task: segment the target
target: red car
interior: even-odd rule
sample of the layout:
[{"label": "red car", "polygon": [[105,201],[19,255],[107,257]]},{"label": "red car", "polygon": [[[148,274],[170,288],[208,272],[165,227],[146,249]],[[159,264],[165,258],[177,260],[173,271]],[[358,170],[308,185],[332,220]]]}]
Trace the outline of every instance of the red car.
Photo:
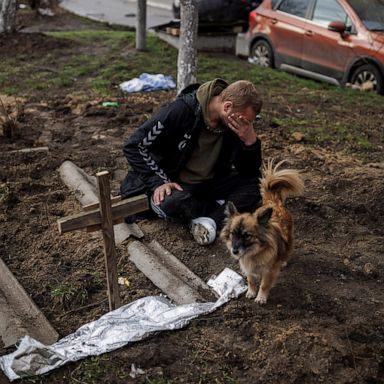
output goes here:
[{"label": "red car", "polygon": [[260,6],[250,13],[249,22],[249,30],[243,36],[243,40],[238,37],[237,54],[248,56],[250,62],[263,67],[274,67],[308,77],[336,84],[350,84],[354,87],[373,91],[384,94],[384,0],[264,0]]}]

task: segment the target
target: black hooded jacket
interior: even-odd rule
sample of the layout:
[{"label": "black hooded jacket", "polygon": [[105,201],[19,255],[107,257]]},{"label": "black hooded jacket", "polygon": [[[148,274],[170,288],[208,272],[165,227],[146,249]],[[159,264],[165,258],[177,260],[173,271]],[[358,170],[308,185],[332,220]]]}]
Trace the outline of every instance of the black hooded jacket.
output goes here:
[{"label": "black hooded jacket", "polygon": [[[201,129],[206,129],[200,104],[195,97],[200,84],[192,84],[184,89],[175,100],[163,107],[131,135],[124,145],[123,152],[129,163],[130,169],[121,186],[121,194],[124,199],[138,194],[151,192],[160,185],[169,182],[177,182],[179,173],[189,159],[197,142]],[[215,177],[231,173],[233,166],[239,174],[246,176],[260,177],[261,155],[261,144],[259,138],[252,146],[246,146],[233,131],[229,130],[223,133],[223,145],[215,169]]]}]

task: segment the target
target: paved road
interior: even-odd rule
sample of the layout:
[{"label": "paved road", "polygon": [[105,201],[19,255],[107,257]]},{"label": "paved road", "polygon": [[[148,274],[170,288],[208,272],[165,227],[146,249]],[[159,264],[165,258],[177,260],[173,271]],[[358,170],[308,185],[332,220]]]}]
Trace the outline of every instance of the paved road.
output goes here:
[{"label": "paved road", "polygon": [[[61,5],[64,8],[76,14],[86,17],[110,23],[134,27],[136,26],[137,0],[62,0]],[[171,8],[172,10],[172,0],[147,0],[147,28],[167,23],[173,18]]]}]

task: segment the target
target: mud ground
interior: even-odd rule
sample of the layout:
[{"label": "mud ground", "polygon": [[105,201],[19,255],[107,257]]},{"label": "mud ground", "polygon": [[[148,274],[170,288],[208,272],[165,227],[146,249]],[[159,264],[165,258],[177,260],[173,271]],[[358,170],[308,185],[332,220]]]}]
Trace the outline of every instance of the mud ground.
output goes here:
[{"label": "mud ground", "polygon": [[[264,158],[287,159],[289,166],[301,170],[307,189],[303,197],[288,202],[295,221],[295,255],[282,274],[266,306],[262,307],[242,296],[212,314],[197,319],[183,330],[162,333],[103,356],[63,367],[45,376],[23,381],[38,383],[266,383],[384,383],[384,292],[383,227],[384,203],[383,164],[374,160],[362,162],[334,148],[307,146],[304,141],[296,141],[281,127],[277,127],[267,118],[261,121],[258,131],[263,143]],[[57,170],[63,161],[69,159],[92,175],[105,168],[113,175],[112,190],[116,194],[127,167],[122,151],[122,142],[161,104],[174,97],[174,92],[122,95],[113,100],[120,103],[119,108],[105,108],[96,100],[88,101],[78,100],[75,94],[45,94],[40,90],[34,97],[21,100],[25,110],[18,123],[18,138],[8,139],[0,134],[0,221],[1,257],[62,337],[108,311],[102,241],[98,233],[75,232],[59,236],[56,223],[59,218],[81,211],[79,204],[60,179]],[[145,235],[144,241],[157,240],[204,280],[226,267],[240,270],[219,241],[208,247],[196,246],[185,228],[148,216],[142,218],[139,224]],[[161,293],[130,263],[125,244],[118,247],[118,273],[128,278],[130,286],[121,288],[122,302],[127,303],[141,297]],[[27,54],[44,54],[58,42],[41,34],[17,35],[12,38],[12,50],[22,50]],[[13,150],[48,145],[49,152],[9,153]],[[146,373],[135,379],[130,378],[131,363]],[[0,40],[0,55],[4,54],[9,43]],[[371,134],[382,140],[382,127]],[[0,355],[11,351],[0,346]],[[0,384],[8,380],[0,372]],[[267,101],[265,110],[273,108]],[[312,111],[303,107],[303,113]],[[48,28],[44,22],[40,29]]]}]

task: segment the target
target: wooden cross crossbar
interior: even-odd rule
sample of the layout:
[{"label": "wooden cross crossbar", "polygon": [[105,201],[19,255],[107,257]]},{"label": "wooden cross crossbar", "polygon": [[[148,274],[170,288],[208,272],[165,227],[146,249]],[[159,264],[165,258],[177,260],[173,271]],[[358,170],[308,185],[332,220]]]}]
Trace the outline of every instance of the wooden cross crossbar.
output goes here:
[{"label": "wooden cross crossbar", "polygon": [[[102,221],[101,213],[99,207],[99,203],[95,203],[84,207],[85,212],[69,216],[62,218],[57,221],[60,234],[77,230],[85,229],[89,229],[92,231],[100,230]],[[112,220],[113,224],[118,224],[123,219],[128,216],[145,211],[149,209],[147,195],[140,195],[135,197],[130,198],[114,203],[111,207]]]},{"label": "wooden cross crossbar", "polygon": [[[88,211],[82,213],[66,217],[58,220],[58,225],[60,234],[77,230],[86,229],[89,231],[101,230],[103,236],[105,261],[107,276],[107,282],[109,305],[109,310],[114,310],[120,306],[120,298],[119,294],[115,242],[113,225],[119,223],[125,217],[148,210],[149,206],[147,197],[144,195],[134,197],[112,204],[110,194],[109,173],[106,171],[97,173],[97,183],[99,195],[99,203],[93,204],[83,208]],[[113,201],[120,200],[120,198],[112,199]]]}]

